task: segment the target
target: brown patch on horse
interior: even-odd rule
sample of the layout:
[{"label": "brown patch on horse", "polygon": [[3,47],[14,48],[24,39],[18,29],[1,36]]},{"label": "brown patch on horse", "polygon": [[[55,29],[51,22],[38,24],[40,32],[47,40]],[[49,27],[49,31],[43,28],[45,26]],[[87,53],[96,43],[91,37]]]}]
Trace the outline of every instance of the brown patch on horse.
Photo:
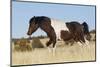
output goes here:
[{"label": "brown patch on horse", "polygon": [[72,39],[77,42],[79,41],[80,42],[84,42],[85,44],[84,34],[83,27],[80,23],[72,21],[73,22],[70,22],[66,23],[66,25],[68,28],[70,32],[62,30],[61,33],[61,38],[65,41],[71,40]]},{"label": "brown patch on horse", "polygon": [[67,31],[61,30],[61,39],[63,39],[65,41],[69,40],[73,38],[72,34]]}]

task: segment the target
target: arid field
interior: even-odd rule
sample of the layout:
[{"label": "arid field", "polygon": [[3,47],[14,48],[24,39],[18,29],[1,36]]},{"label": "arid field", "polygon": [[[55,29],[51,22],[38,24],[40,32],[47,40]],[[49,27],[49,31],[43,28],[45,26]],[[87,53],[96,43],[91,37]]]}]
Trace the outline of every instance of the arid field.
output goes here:
[{"label": "arid field", "polygon": [[[95,61],[95,46],[96,48],[95,44],[95,40],[91,40],[89,44],[87,45],[83,45],[81,46],[76,43],[75,42],[72,46],[64,43],[63,41],[58,41],[56,45],[57,45],[56,50],[55,57],[52,52],[48,52],[50,51],[45,47],[45,44],[48,40],[48,38],[42,38],[44,39],[40,39],[34,40],[36,41],[32,43],[33,47],[32,46],[32,50],[28,51],[16,51],[15,49],[15,45],[12,41],[12,65],[20,65],[35,64],[39,64],[54,63],[66,62],[70,62],[85,61]],[[43,47],[37,47],[36,45],[40,46],[39,45],[39,44]]]}]

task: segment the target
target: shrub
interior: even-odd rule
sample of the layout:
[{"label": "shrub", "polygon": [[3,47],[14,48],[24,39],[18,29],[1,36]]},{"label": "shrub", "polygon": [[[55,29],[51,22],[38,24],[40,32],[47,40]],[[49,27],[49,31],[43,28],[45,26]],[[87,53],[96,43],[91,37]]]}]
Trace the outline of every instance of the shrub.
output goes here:
[{"label": "shrub", "polygon": [[31,51],[32,50],[32,46],[29,40],[25,39],[18,39],[20,40],[16,40],[14,43],[14,49],[17,51]]},{"label": "shrub", "polygon": [[35,48],[43,48],[44,47],[39,38],[34,38],[32,41],[32,47]]}]

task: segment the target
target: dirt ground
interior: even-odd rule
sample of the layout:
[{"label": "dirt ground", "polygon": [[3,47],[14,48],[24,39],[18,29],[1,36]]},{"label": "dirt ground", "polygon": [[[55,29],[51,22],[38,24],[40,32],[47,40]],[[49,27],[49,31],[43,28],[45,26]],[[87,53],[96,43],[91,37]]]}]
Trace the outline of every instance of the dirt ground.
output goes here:
[{"label": "dirt ground", "polygon": [[[71,46],[66,44],[62,41],[58,41],[56,45],[57,45],[56,49],[55,56],[52,55],[52,52],[48,52],[50,51],[46,48],[34,48],[32,51],[27,51],[23,52],[19,51],[18,53],[18,51],[14,51],[14,43],[12,43],[12,65],[20,65],[35,64],[39,64],[54,63],[66,62],[70,62],[85,61],[94,61],[95,59],[95,46],[96,48],[95,43],[95,41],[89,41],[91,42],[87,45],[85,45],[81,46],[76,43],[75,43]],[[40,41],[43,45],[45,47],[45,43],[49,40],[45,38],[46,39],[40,39]]]}]

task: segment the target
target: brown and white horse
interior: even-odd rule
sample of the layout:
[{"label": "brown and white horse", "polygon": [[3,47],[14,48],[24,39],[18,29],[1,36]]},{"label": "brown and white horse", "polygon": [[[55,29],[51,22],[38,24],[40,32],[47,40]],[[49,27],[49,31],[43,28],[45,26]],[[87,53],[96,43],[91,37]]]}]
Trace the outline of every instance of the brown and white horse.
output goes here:
[{"label": "brown and white horse", "polygon": [[[53,44],[53,48],[54,48],[57,41],[57,40],[61,40],[61,39],[65,41],[72,39],[77,42],[81,44],[82,46],[83,42],[85,44],[87,44],[87,42],[84,36],[86,34],[84,34],[86,25],[89,26],[85,23],[86,24],[81,24],[78,22],[73,21],[71,22],[66,22],[65,24],[65,22],[53,19],[50,18],[45,16],[36,16],[35,18],[35,16],[31,18],[29,22],[29,28],[27,34],[27,35],[31,36],[33,32],[34,33],[38,28],[41,28],[45,33],[46,31],[47,36],[50,38],[48,42],[46,43],[47,47],[51,44]],[[87,32],[89,32],[88,29]]]}]

